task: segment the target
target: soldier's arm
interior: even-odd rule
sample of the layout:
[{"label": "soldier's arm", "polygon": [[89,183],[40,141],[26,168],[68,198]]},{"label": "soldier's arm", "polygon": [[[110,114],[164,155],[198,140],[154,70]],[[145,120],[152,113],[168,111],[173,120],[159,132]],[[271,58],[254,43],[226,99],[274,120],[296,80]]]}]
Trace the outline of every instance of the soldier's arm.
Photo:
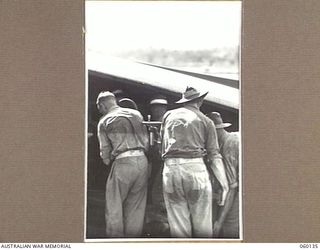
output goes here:
[{"label": "soldier's arm", "polygon": [[111,144],[107,136],[106,132],[106,128],[104,127],[103,123],[99,123],[98,125],[97,134],[99,142],[100,153],[100,157],[101,157],[105,165],[110,165],[111,159],[111,150],[112,152]]},{"label": "soldier's arm", "polygon": [[233,204],[235,198],[236,192],[237,191],[233,188],[231,188],[228,193],[226,199],[224,206],[220,208],[217,221],[214,224],[213,230],[213,234],[215,237],[219,236],[221,229],[226,217],[230,210]]},{"label": "soldier's arm", "polygon": [[223,162],[221,158],[214,158],[211,164],[210,165],[215,176],[219,182],[221,186],[222,190],[222,195],[220,203],[217,205],[221,206],[224,206],[227,195],[229,191],[229,187],[227,179]]},{"label": "soldier's arm", "polygon": [[165,130],[165,125],[167,117],[170,115],[171,111],[167,111],[164,115],[162,119],[162,123],[160,127],[159,134],[159,151],[161,158],[163,153],[163,138]]},{"label": "soldier's arm", "polygon": [[230,189],[226,199],[225,205],[219,209],[217,221],[214,224],[214,236],[218,236],[221,228],[233,204],[237,194],[238,180],[238,176],[239,154],[239,139],[233,139],[233,140],[229,142],[228,147],[224,154],[224,159],[226,170],[228,181],[229,181]]},{"label": "soldier's arm", "polygon": [[208,157],[208,162],[215,176],[219,182],[221,186],[222,190],[222,197],[220,202],[219,205],[222,206],[224,205],[229,189],[229,186],[226,174],[225,169],[219,149],[218,140],[216,130],[213,122],[209,120],[206,127],[207,129],[207,137],[206,146]]}]

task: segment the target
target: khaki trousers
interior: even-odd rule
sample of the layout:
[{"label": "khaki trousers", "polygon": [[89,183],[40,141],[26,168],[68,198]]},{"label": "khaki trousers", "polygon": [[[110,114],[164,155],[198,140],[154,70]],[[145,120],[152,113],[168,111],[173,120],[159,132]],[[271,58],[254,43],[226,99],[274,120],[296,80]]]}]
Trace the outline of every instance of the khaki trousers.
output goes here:
[{"label": "khaki trousers", "polygon": [[117,159],[116,159],[112,165],[111,171],[107,180],[105,197],[106,197],[105,215],[106,223],[106,231],[107,237],[137,237],[141,236],[144,220],[146,204],[148,175],[148,164],[145,156],[133,156]]},{"label": "khaki trousers", "polygon": [[163,188],[164,198],[168,216],[168,220],[170,228],[171,236],[177,238],[188,238],[192,237],[211,238],[212,236],[212,187],[206,167],[201,158],[193,159],[175,158],[165,160],[163,174]]}]

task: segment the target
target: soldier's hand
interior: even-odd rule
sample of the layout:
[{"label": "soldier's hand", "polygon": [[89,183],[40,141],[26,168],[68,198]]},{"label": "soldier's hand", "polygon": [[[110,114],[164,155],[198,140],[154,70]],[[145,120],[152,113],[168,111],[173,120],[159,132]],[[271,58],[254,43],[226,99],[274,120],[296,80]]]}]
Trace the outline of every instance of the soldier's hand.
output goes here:
[{"label": "soldier's hand", "polygon": [[149,126],[148,128],[150,132],[157,133],[158,133],[158,128],[154,126]]},{"label": "soldier's hand", "polygon": [[111,161],[108,159],[103,159],[103,163],[107,166],[109,166]]},{"label": "soldier's hand", "polygon": [[217,204],[220,206],[224,206],[225,205],[226,197],[227,199],[228,190],[223,190],[221,195],[221,199],[219,203]]}]

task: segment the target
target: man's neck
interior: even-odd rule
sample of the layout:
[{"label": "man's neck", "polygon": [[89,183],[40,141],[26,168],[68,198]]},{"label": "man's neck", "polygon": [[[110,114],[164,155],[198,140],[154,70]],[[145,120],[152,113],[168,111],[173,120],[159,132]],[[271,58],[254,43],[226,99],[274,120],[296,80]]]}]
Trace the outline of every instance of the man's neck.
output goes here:
[{"label": "man's neck", "polygon": [[187,103],[183,106],[187,108],[188,107],[192,108],[200,110],[199,109],[199,107],[197,103]]},{"label": "man's neck", "polygon": [[118,105],[114,105],[112,106],[108,109],[108,113],[109,113],[118,108],[120,107]]}]

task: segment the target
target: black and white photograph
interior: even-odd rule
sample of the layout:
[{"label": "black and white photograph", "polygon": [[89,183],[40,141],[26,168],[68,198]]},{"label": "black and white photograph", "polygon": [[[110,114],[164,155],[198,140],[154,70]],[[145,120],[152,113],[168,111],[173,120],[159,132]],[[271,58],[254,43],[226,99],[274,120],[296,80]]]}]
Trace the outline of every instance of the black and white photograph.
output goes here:
[{"label": "black and white photograph", "polygon": [[86,86],[86,135],[85,227],[85,241],[94,242],[104,241],[157,240],[237,241],[242,240],[242,184],[240,99],[241,95],[240,68],[241,1],[85,1],[85,49],[87,79]]}]

